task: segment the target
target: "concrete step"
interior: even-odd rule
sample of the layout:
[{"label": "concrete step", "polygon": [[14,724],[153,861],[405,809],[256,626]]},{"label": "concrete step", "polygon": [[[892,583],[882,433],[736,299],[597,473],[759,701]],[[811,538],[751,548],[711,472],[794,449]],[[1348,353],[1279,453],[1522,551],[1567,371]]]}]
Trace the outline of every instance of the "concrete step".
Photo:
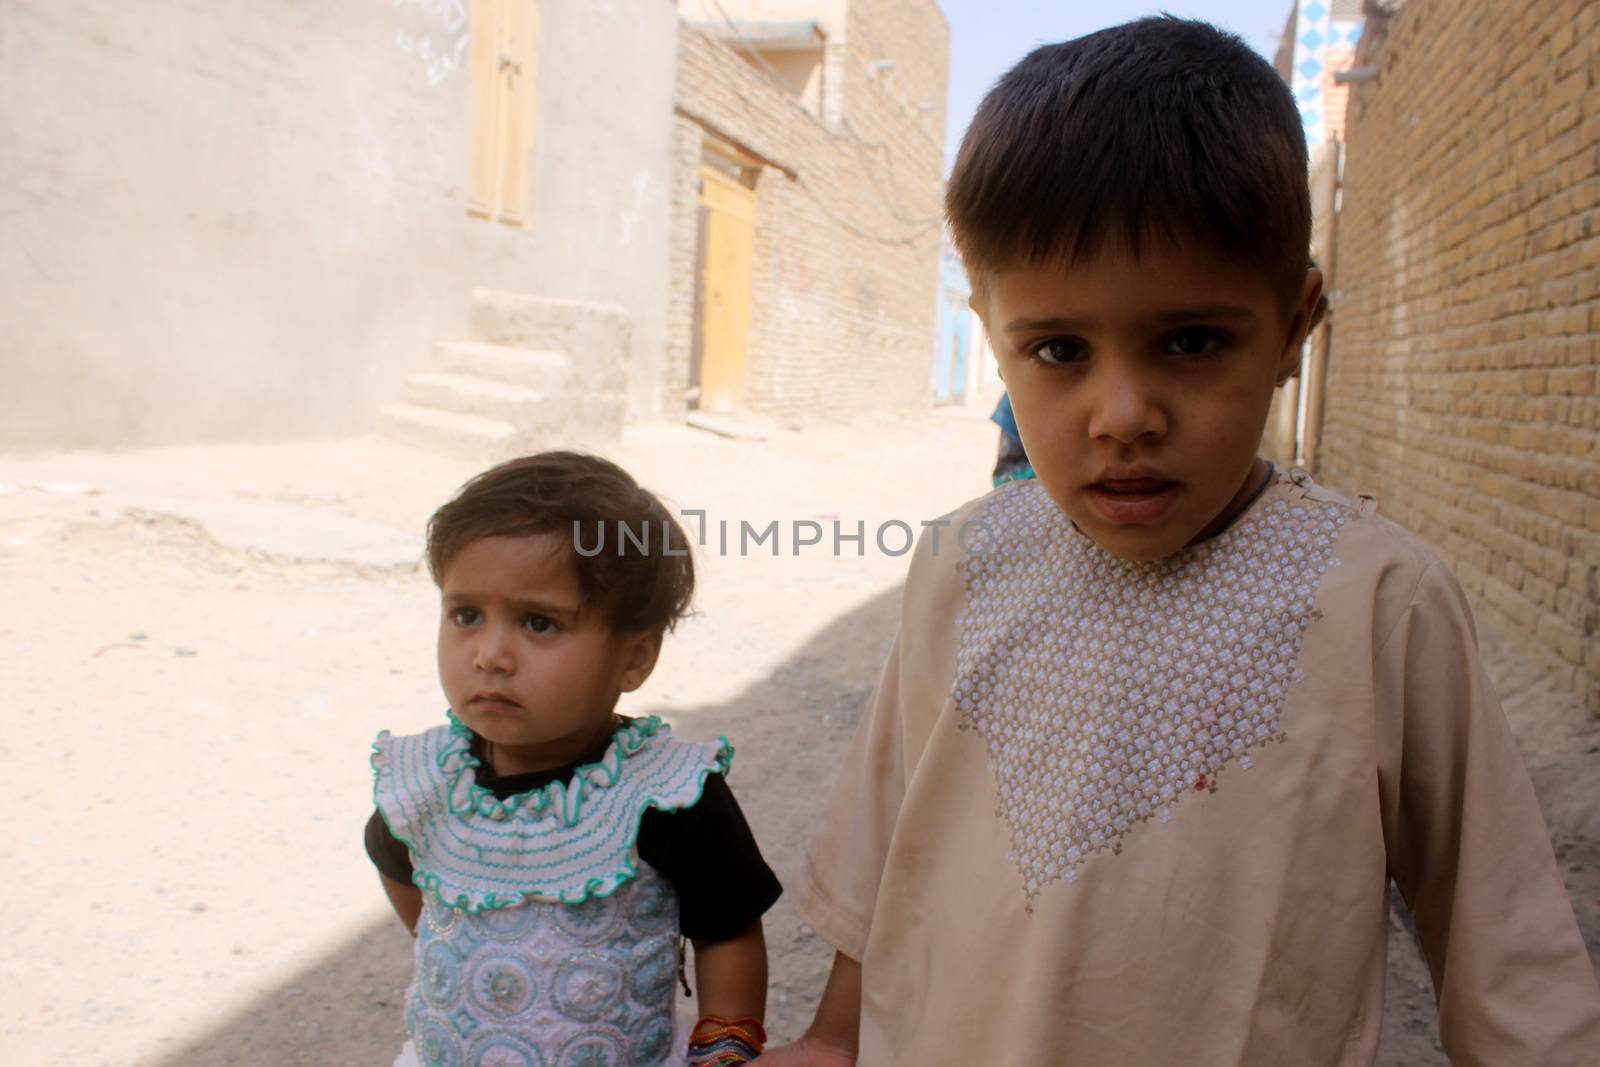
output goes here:
[{"label": "concrete step", "polygon": [[561,351],[532,349],[477,341],[451,341],[437,343],[434,350],[433,369],[440,372],[456,373],[495,380],[524,387],[549,395],[561,392],[572,375],[572,363]]},{"label": "concrete step", "polygon": [[385,406],[380,413],[380,433],[389,439],[428,451],[458,458],[488,462],[509,456],[517,451],[518,434],[510,424],[497,420],[403,403]]},{"label": "concrete step", "polygon": [[403,398],[407,404],[501,421],[515,428],[524,428],[537,424],[546,405],[545,394],[527,387],[467,374],[442,372],[429,372],[412,376],[405,382]]},{"label": "concrete step", "polygon": [[477,288],[472,292],[470,317],[474,339],[496,345],[569,354],[573,379],[586,391],[608,393],[627,391],[626,368],[631,365],[632,319],[624,309],[613,305],[536,297],[526,294]]}]

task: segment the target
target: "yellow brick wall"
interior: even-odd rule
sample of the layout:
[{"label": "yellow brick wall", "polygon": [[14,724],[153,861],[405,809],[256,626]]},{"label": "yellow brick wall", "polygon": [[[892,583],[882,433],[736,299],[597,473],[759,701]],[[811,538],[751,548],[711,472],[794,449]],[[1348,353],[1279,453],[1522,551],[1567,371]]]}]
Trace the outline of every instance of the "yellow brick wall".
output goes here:
[{"label": "yellow brick wall", "polygon": [[1374,26],[1361,63],[1378,62],[1382,77],[1352,93],[1338,250],[1333,342],[1319,478],[1340,488],[1375,492],[1383,511],[1440,546],[1474,599],[1480,616],[1531,654],[1600,712],[1600,314],[1600,7],[1593,0],[1410,0],[1387,26]]},{"label": "yellow brick wall", "polygon": [[831,44],[830,70],[839,79],[837,119],[814,116],[731,48],[685,25],[680,25],[673,233],[674,264],[668,326],[667,411],[683,410],[692,342],[695,182],[701,140],[708,130],[782,166],[764,168],[757,184],[758,210],[746,403],[750,409],[792,421],[844,419],[879,410],[925,405],[929,399],[935,332],[948,28],[932,0],[850,0],[844,40]]}]

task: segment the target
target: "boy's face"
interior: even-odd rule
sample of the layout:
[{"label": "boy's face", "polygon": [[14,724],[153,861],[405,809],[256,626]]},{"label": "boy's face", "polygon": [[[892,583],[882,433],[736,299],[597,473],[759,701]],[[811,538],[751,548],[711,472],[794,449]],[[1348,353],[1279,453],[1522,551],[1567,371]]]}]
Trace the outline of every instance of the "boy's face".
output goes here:
[{"label": "boy's face", "polygon": [[442,605],[438,650],[441,684],[454,712],[469,727],[494,745],[495,768],[500,774],[547,769],[576,760],[610,730],[610,716],[621,693],[638,688],[651,673],[660,645],[660,633],[616,633],[597,610],[580,611],[581,589],[569,557],[569,544],[558,535],[488,537],[468,545],[446,565],[440,578]]},{"label": "boy's face", "polygon": [[1112,244],[1099,253],[1067,266],[1020,264],[992,273],[974,305],[987,327],[1029,458],[1044,489],[1074,523],[1108,552],[1132,561],[1165,557],[1211,532],[1248,496],[1267,468],[1256,456],[1275,386],[1297,368],[1304,330],[1321,289],[1320,273],[1311,271],[1298,301],[1286,314],[1280,294],[1264,276],[1186,245],[1145,248],[1138,259]]}]

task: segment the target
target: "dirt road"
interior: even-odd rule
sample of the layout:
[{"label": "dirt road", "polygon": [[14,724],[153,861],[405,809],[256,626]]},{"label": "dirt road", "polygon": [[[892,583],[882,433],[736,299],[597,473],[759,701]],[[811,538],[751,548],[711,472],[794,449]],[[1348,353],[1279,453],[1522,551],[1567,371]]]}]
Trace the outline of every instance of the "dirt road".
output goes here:
[{"label": "dirt road", "polygon": [[[416,564],[424,518],[474,468],[371,441],[170,450],[0,458],[0,564],[8,610],[0,620],[0,685],[8,696],[3,747],[20,847],[0,939],[0,1062],[28,1067],[388,1065],[399,1042],[410,941],[387,910],[359,843],[371,796],[364,752],[377,729],[419,730],[442,712],[433,666],[434,589]],[[949,413],[870,427],[773,432],[766,442],[728,441],[678,427],[633,431],[613,455],[681,508],[705,511],[699,612],[671,638],[660,669],[625,710],[666,715],[685,736],[728,734],[739,748],[732,780],[779,875],[792,883],[815,809],[892,636],[904,559],[890,519],[914,526],[983,491],[995,434],[979,416]],[[1532,763],[1591,948],[1600,944],[1600,736],[1578,708],[1491,639],[1491,662]],[[773,961],[771,1029],[780,1040],[804,1026],[829,958],[783,900],[767,926]],[[1397,918],[1384,1064],[1443,1064],[1433,1041],[1428,978]],[[739,555],[740,519],[759,531],[778,520],[778,556],[765,540]],[[817,523],[824,543],[795,549],[795,521]],[[847,539],[861,522],[866,539],[830,544],[835,521]],[[731,523],[731,552],[717,550],[723,520]]]}]

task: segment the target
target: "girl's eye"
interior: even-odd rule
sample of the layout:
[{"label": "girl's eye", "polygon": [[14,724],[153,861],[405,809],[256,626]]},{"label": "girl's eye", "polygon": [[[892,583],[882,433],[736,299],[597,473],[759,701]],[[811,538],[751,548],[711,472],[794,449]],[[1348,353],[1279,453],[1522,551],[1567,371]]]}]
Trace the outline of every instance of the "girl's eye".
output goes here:
[{"label": "girl's eye", "polygon": [[1086,354],[1084,346],[1078,341],[1068,338],[1051,338],[1034,345],[1029,351],[1032,356],[1047,365],[1056,366],[1080,361]]},{"label": "girl's eye", "polygon": [[553,633],[559,628],[553,621],[543,616],[531,615],[524,618],[523,623],[524,627],[537,634]]},{"label": "girl's eye", "polygon": [[1210,328],[1186,328],[1176,332],[1169,338],[1167,350],[1170,354],[1194,357],[1213,354],[1226,340],[1225,336]]},{"label": "girl's eye", "polygon": [[475,608],[457,608],[450,612],[450,617],[457,625],[468,626],[476,624],[481,617]]}]

